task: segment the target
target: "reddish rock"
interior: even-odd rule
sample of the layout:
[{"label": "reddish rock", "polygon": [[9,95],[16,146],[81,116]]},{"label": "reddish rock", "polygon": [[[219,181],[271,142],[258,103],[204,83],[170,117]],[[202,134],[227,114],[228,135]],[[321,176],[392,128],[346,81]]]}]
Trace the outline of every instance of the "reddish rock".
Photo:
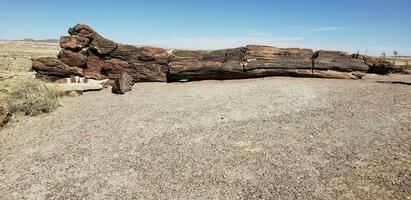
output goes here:
[{"label": "reddish rock", "polygon": [[151,63],[147,63],[137,62],[135,63],[130,63],[130,64],[126,69],[126,70],[133,78],[135,82],[166,82],[167,80],[167,73],[168,69],[167,65],[161,64]]},{"label": "reddish rock", "polygon": [[60,47],[63,49],[75,51],[79,51],[84,48],[88,46],[90,42],[90,39],[86,37],[74,36],[62,36],[60,39]]},{"label": "reddish rock", "polygon": [[116,49],[118,44],[101,36],[96,32],[88,26],[83,24],[78,24],[72,28],[70,28],[68,32],[72,36],[77,36],[89,38],[91,40],[90,49],[101,55],[105,55],[110,53]]},{"label": "reddish rock", "polygon": [[133,77],[128,74],[129,73],[123,72],[117,76],[112,88],[112,92],[116,94],[124,94],[127,92],[133,91],[132,90],[132,88],[134,84]]},{"label": "reddish rock", "polygon": [[37,76],[43,78],[54,81],[65,77],[69,77],[73,75],[76,76],[84,76],[83,71],[83,69],[76,67],[71,67],[68,65],[60,61],[59,59],[46,57],[36,59],[32,60],[32,69],[33,69],[37,72]]},{"label": "reddish rock", "polygon": [[97,33],[92,29],[88,26],[84,24],[78,24],[71,28],[69,28],[68,33],[72,36],[74,35],[82,37],[93,38]]},{"label": "reddish rock", "polygon": [[168,69],[166,65],[153,63],[138,62],[130,63],[126,61],[119,59],[114,58],[109,60],[102,60],[96,57],[89,57],[87,67],[84,71],[85,76],[88,78],[98,79],[99,80],[108,78],[114,80],[115,80],[118,74],[124,71],[133,77],[134,82],[163,82],[167,81],[167,73]]},{"label": "reddish rock", "polygon": [[363,59],[357,59],[348,53],[347,52],[337,51],[327,51],[321,50],[316,52],[314,56],[315,58],[314,64],[314,68],[320,70],[331,70],[345,72],[352,72],[357,71],[366,72],[369,68],[369,66],[365,63]]},{"label": "reddish rock", "polygon": [[57,58],[64,63],[72,67],[76,67],[85,68],[87,65],[87,52],[74,52],[67,50],[63,50],[58,54]]}]

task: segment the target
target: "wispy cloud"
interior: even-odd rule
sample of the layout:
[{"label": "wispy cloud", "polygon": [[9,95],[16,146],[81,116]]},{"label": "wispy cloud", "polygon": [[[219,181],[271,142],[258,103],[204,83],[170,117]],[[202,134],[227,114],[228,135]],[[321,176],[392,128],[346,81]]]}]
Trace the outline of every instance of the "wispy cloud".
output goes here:
[{"label": "wispy cloud", "polygon": [[246,36],[253,37],[272,37],[273,35],[273,34],[261,31],[251,30],[247,30],[249,31],[244,31],[244,33]]},{"label": "wispy cloud", "polygon": [[323,27],[311,28],[307,30],[310,31],[325,32],[330,31],[336,31],[345,29],[348,27],[340,26],[330,26],[328,27]]}]

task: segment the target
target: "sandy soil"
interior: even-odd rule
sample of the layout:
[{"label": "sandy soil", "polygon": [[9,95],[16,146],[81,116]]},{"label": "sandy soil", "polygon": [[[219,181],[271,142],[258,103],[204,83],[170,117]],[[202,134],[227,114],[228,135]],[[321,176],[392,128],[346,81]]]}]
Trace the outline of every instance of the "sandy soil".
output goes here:
[{"label": "sandy soil", "polygon": [[[224,81],[207,81],[184,83],[148,83],[136,84],[133,92],[122,96],[113,95],[107,90],[86,94],[80,97],[63,99],[63,106],[52,113],[31,118],[23,119],[0,132],[0,196],[5,199],[29,198],[86,199],[131,199],[271,199],[277,197],[284,199],[410,199],[411,192],[411,85],[376,83],[375,76],[364,80],[341,80],[297,78],[272,78]],[[409,76],[402,79],[411,80]]]}]

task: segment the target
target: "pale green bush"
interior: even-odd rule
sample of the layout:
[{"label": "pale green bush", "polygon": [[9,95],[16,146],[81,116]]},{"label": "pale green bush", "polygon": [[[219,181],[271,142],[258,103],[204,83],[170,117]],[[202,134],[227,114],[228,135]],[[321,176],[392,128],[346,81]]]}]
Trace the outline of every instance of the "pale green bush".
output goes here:
[{"label": "pale green bush", "polygon": [[26,115],[33,116],[38,115],[42,113],[50,112],[56,109],[59,105],[58,92],[53,89],[46,86],[45,82],[29,77],[18,77],[4,80],[0,82],[0,104],[6,107],[10,112],[14,113],[18,112],[22,112]]}]

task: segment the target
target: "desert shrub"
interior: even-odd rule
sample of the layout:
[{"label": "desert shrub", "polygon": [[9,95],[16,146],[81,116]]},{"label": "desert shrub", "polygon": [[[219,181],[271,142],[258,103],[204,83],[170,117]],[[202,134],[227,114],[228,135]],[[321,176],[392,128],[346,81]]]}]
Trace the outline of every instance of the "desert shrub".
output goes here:
[{"label": "desert shrub", "polygon": [[22,112],[26,115],[33,116],[38,115],[42,113],[49,112],[55,110],[59,105],[58,93],[52,88],[46,86],[45,82],[29,77],[19,77],[17,78],[8,79],[0,82],[0,104],[6,107],[9,111],[13,113],[18,112]]}]

